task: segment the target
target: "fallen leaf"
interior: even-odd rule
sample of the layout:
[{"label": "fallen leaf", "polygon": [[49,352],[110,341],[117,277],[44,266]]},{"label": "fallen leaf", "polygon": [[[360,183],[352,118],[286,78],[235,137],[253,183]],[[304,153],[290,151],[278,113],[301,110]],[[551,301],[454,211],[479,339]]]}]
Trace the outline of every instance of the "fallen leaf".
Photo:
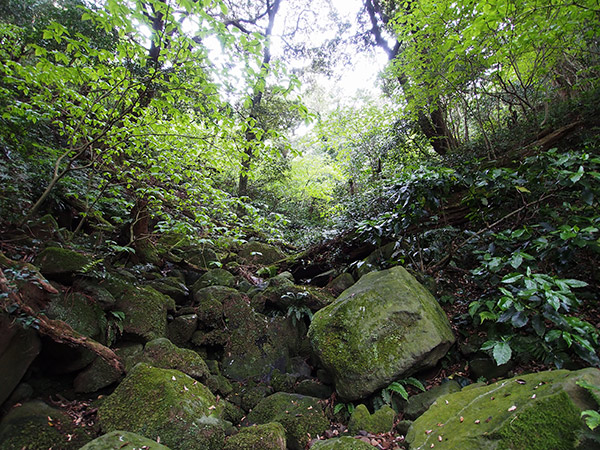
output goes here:
[{"label": "fallen leaf", "polygon": [[531,397],[531,399],[535,399],[536,398],[536,394],[533,394]]},{"label": "fallen leaf", "polygon": [[514,411],[518,408],[514,405],[509,408],[508,409],[509,413],[510,412]]},{"label": "fallen leaf", "polygon": [[462,415],[460,418],[460,422],[463,423],[464,422],[464,418]]},{"label": "fallen leaf", "polygon": [[176,381],[176,377],[174,376],[172,376],[172,380],[175,381]]},{"label": "fallen leaf", "polygon": [[433,430],[429,429],[431,430],[426,430],[425,433],[427,435],[431,434]]},{"label": "fallen leaf", "polygon": [[438,441],[441,442],[442,442],[443,438],[440,434],[438,437]]}]

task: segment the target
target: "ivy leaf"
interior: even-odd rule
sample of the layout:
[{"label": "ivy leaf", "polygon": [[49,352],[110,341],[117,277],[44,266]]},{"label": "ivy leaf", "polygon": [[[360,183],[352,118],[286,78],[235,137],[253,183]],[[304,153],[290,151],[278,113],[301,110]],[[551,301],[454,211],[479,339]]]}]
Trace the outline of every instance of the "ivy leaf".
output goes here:
[{"label": "ivy leaf", "polygon": [[524,311],[518,311],[511,319],[511,321],[512,325],[516,328],[521,328],[526,325],[529,321],[529,317],[527,315]]},{"label": "ivy leaf", "polygon": [[580,166],[578,172],[571,176],[570,179],[572,183],[577,183],[582,177],[584,173],[584,169],[583,166]]},{"label": "ivy leaf", "polygon": [[508,362],[512,355],[512,350],[509,344],[505,342],[499,342],[494,346],[493,351],[493,356],[496,363],[499,366]]}]

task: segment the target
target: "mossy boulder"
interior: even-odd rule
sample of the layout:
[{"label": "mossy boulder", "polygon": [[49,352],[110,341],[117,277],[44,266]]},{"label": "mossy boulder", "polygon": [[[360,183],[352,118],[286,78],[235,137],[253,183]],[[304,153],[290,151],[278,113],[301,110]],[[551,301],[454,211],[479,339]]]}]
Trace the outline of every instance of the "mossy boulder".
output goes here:
[{"label": "mossy boulder", "polygon": [[60,280],[71,279],[76,272],[80,271],[92,262],[90,257],[72,250],[58,247],[48,247],[41,252],[35,259],[35,263],[39,268],[41,273],[46,277]]},{"label": "mossy boulder", "polygon": [[[233,289],[220,286],[212,286],[195,291],[194,297],[198,304],[196,309],[199,320],[199,330],[192,336],[192,343],[198,346],[223,346],[224,354],[221,365],[223,374],[232,379],[240,381],[252,378],[262,378],[269,375],[276,368],[284,371],[290,352],[299,341],[299,332],[289,319],[281,317],[268,317],[254,311],[247,296]],[[222,326],[225,322],[228,327],[225,331]]]},{"label": "mossy boulder", "polygon": [[40,401],[31,401],[11,409],[0,423],[0,448],[4,450],[20,450],[24,449],[39,450],[44,450],[52,448],[64,450],[77,449],[92,439],[85,429],[75,427],[70,416],[61,410],[52,407]]},{"label": "mossy boulder", "polygon": [[196,291],[203,288],[211,286],[217,286],[234,287],[235,283],[235,278],[233,274],[226,270],[219,268],[209,270],[209,271],[201,276],[196,283],[194,283],[192,290]]},{"label": "mossy boulder", "polygon": [[184,260],[193,266],[194,266],[200,269],[207,270],[211,269],[215,263],[219,263],[219,259],[216,253],[213,249],[206,247],[202,248],[198,247],[193,247],[190,249],[185,249],[182,253]]},{"label": "mossy boulder", "polygon": [[[107,329],[108,323],[103,310],[94,300],[81,293],[71,292],[55,296],[46,308],[46,313],[49,318],[63,321],[80,334],[104,344],[106,343]],[[97,356],[89,350],[80,347],[78,348],[44,339],[43,350],[40,357],[48,371],[55,373],[71,373],[82,369],[89,365]]]},{"label": "mossy boulder", "polygon": [[120,293],[117,299],[116,310],[124,312],[123,329],[124,334],[145,342],[158,338],[166,336],[167,328],[167,312],[175,308],[174,300],[150,287],[144,287],[127,285]]},{"label": "mossy boulder", "polygon": [[149,450],[170,450],[169,448],[157,442],[135,433],[124,431],[113,431],[97,438],[85,445],[79,450],[138,450],[142,449]]},{"label": "mossy boulder", "polygon": [[392,408],[386,405],[371,414],[364,404],[359,404],[354,410],[350,418],[348,429],[349,433],[354,435],[358,434],[361,430],[373,434],[386,433],[391,431],[394,425],[394,421],[396,414]]},{"label": "mossy boulder", "polygon": [[286,437],[284,428],[281,424],[274,422],[261,425],[258,425],[241,429],[239,433],[229,438],[226,442],[223,450],[253,450],[257,449],[266,450],[286,450]]},{"label": "mossy boulder", "polygon": [[197,353],[192,350],[179,348],[165,338],[158,338],[147,343],[144,349],[143,356],[144,362],[150,364],[155,367],[166,369],[176,369],[188,375],[193,378],[200,380],[206,378],[209,374],[209,370],[205,362]]},{"label": "mossy boulder", "polygon": [[172,321],[168,323],[167,330],[167,336],[175,345],[185,345],[192,337],[197,328],[198,322],[198,318],[197,314],[193,313],[191,314],[185,314],[175,317]]},{"label": "mossy boulder", "polygon": [[267,266],[272,264],[285,258],[286,255],[278,248],[272,245],[255,241],[251,241],[242,245],[238,255],[247,262],[263,266]]},{"label": "mossy boulder", "polygon": [[91,278],[83,277],[75,279],[74,285],[75,289],[94,299],[95,302],[104,310],[110,309],[116,304],[116,300],[112,294],[98,281]]},{"label": "mossy boulder", "polygon": [[222,419],[224,407],[205,386],[181,372],[174,370],[156,368],[140,362],[133,369],[99,408],[98,417],[102,430],[106,432],[122,430],[138,433],[145,436],[160,437],[160,441],[174,450],[221,450],[224,439],[224,431],[226,424]]},{"label": "mossy boulder", "polygon": [[347,436],[342,437],[316,441],[311,447],[311,450],[373,450],[373,446],[363,441]]},{"label": "mossy boulder", "polygon": [[353,400],[365,397],[395,380],[424,368],[434,366],[445,354],[455,340],[447,317],[433,296],[403,268],[398,266],[388,270],[367,274],[331,304],[315,313],[308,334],[313,350],[322,364],[334,377],[337,392],[346,400]]},{"label": "mossy boulder", "polygon": [[576,384],[579,380],[600,386],[600,369],[589,368],[573,372],[562,370],[543,372],[503,380],[487,386],[470,385],[459,392],[440,397],[428,410],[413,423],[406,437],[411,449],[429,449],[433,443],[436,449],[452,449],[461,448],[527,450],[563,450],[595,448],[579,442],[580,432],[586,428],[580,416],[581,410],[597,408],[587,391]]},{"label": "mossy boulder", "polygon": [[92,363],[75,377],[73,384],[76,393],[92,393],[111,385],[120,379],[122,375],[122,371],[119,370],[112,365],[106,362],[103,358],[97,357]]},{"label": "mossy boulder", "polygon": [[76,331],[99,342],[104,343],[106,334],[107,320],[101,307],[93,300],[83,294],[74,292],[68,294],[56,296],[46,308],[46,313],[49,318],[63,321],[69,325]]},{"label": "mossy boulder", "polygon": [[291,450],[303,450],[311,438],[323,433],[329,426],[329,422],[318,399],[295,394],[279,392],[263,399],[250,413],[247,418],[250,423],[263,424],[271,422],[277,422],[282,424],[286,432],[287,444]]},{"label": "mossy boulder", "polygon": [[354,278],[351,274],[346,272],[341,274],[335,278],[327,284],[326,289],[331,292],[334,297],[338,297],[344,291],[352,286],[355,282]]},{"label": "mossy boulder", "polygon": [[313,287],[305,286],[299,286],[291,284],[277,284],[279,285],[270,286],[254,295],[252,299],[252,304],[258,312],[267,309],[276,309],[282,312],[287,313],[290,307],[305,307],[312,311],[316,311],[333,302],[334,299],[328,291]]},{"label": "mossy boulder", "polygon": [[179,305],[184,304],[188,299],[190,293],[184,282],[180,279],[176,277],[165,277],[148,282],[148,285],[161,293],[169,296]]}]

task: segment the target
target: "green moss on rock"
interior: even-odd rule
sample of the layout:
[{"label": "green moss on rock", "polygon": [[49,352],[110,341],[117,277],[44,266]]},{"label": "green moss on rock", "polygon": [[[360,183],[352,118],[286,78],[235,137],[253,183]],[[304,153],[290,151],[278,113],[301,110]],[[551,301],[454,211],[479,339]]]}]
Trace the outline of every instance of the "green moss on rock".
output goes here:
[{"label": "green moss on rock", "polygon": [[106,399],[99,409],[98,416],[102,430],[106,432],[120,430],[135,432],[145,436],[158,437],[173,450],[221,450],[223,444],[225,423],[221,418],[223,413],[224,407],[204,385],[176,370],[160,369],[141,363],[136,365],[114,392]]},{"label": "green moss on rock", "polygon": [[91,439],[84,429],[75,427],[69,415],[40,401],[31,401],[10,410],[0,423],[0,448],[4,450],[44,450],[52,448],[65,450],[78,449]]},{"label": "green moss on rock", "polygon": [[323,365],[334,377],[337,391],[343,399],[352,400],[362,398],[387,385],[394,380],[427,367],[435,365],[455,340],[447,317],[433,296],[402,267],[395,267],[388,270],[367,274],[332,303],[315,314],[308,333],[313,349]]},{"label": "green moss on rock", "polygon": [[278,422],[282,424],[286,432],[288,447],[293,450],[303,450],[311,437],[315,437],[329,428],[329,422],[324,413],[318,399],[295,394],[279,392],[263,399],[248,415],[249,423],[263,424],[271,422]]},{"label": "green moss on rock", "polygon": [[107,321],[104,315],[102,308],[96,303],[84,295],[79,293],[67,293],[69,294],[57,296],[47,307],[46,312],[49,318],[63,321],[69,325],[76,331],[101,343],[105,342]]},{"label": "green moss on rock", "polygon": [[[576,385],[577,381],[584,380],[591,384],[600,385],[600,370],[590,368],[574,372],[562,370],[532,374],[497,382],[488,386],[468,387],[459,392],[442,396],[420,417],[413,423],[406,437],[411,449],[429,449],[433,443],[436,449],[451,449],[462,448],[527,450],[550,449],[566,450],[589,447],[579,447],[579,433],[586,426],[579,416],[583,409],[593,409],[595,405],[583,388]],[[444,423],[440,428],[437,423]]]},{"label": "green moss on rock", "polygon": [[149,341],[158,338],[166,336],[167,324],[167,311],[175,308],[175,303],[171,298],[162,294],[150,287],[143,287],[127,285],[120,293],[117,299],[116,310],[121,311],[125,314],[123,325],[123,332],[144,341]]},{"label": "green moss on rock", "polygon": [[85,445],[79,450],[138,450],[142,449],[149,450],[170,450],[169,448],[157,442],[135,433],[124,431],[113,431],[97,438]]},{"label": "green moss on rock", "polygon": [[253,426],[241,429],[239,433],[229,438],[226,442],[223,450],[253,450],[257,449],[266,450],[286,450],[286,442],[285,431],[283,427],[280,423],[273,422],[266,424]]},{"label": "green moss on rock", "polygon": [[373,446],[358,439],[346,436],[345,437],[322,440],[317,441],[311,446],[311,450],[373,450]]},{"label": "green moss on rock", "polygon": [[217,286],[234,287],[235,283],[235,276],[225,269],[218,268],[210,270],[199,278],[193,286],[192,290],[196,291],[203,288],[213,286]]},{"label": "green moss on rock", "polygon": [[209,375],[209,370],[203,359],[194,351],[177,347],[166,338],[158,338],[147,343],[144,349],[144,361],[156,367],[166,369],[176,369],[196,379],[203,379]]},{"label": "green moss on rock", "polygon": [[349,434],[357,434],[362,430],[373,434],[386,433],[390,431],[393,427],[396,414],[393,409],[386,405],[381,408],[371,415],[366,406],[361,404],[356,407],[351,416],[348,426]]},{"label": "green moss on rock", "polygon": [[248,262],[263,266],[267,266],[285,258],[285,254],[278,248],[274,246],[256,241],[251,241],[244,244],[238,254],[240,257]]},{"label": "green moss on rock", "polygon": [[77,272],[82,270],[86,265],[90,264],[91,260],[88,256],[82,254],[75,251],[58,247],[48,247],[39,254],[35,260],[35,264],[39,267],[42,274],[49,277],[61,277],[70,276]]}]

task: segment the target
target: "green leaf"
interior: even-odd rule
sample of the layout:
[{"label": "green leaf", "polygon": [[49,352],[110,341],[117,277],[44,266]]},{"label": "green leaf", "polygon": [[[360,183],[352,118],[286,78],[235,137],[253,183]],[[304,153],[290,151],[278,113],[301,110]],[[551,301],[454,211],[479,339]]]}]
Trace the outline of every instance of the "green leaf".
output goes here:
[{"label": "green leaf", "polygon": [[508,284],[513,283],[523,278],[523,275],[522,274],[518,274],[514,275],[515,274],[511,274],[506,276],[500,281],[503,283]]},{"label": "green leaf", "polygon": [[505,342],[499,342],[494,346],[493,351],[493,356],[495,361],[497,365],[501,365],[507,363],[510,359],[512,355],[512,350],[509,344]]},{"label": "green leaf", "polygon": [[404,400],[408,400],[408,393],[405,388],[404,386],[397,382],[394,382],[389,385],[387,389],[396,393],[400,395]]},{"label": "green leaf", "polygon": [[571,182],[576,183],[581,179],[584,173],[584,167],[582,166],[580,166],[578,172],[574,174],[574,175],[570,177]]},{"label": "green leaf", "polygon": [[593,430],[599,426],[600,426],[600,413],[596,411],[592,410],[586,410],[581,413],[581,417],[585,420],[587,426],[592,430]]}]

